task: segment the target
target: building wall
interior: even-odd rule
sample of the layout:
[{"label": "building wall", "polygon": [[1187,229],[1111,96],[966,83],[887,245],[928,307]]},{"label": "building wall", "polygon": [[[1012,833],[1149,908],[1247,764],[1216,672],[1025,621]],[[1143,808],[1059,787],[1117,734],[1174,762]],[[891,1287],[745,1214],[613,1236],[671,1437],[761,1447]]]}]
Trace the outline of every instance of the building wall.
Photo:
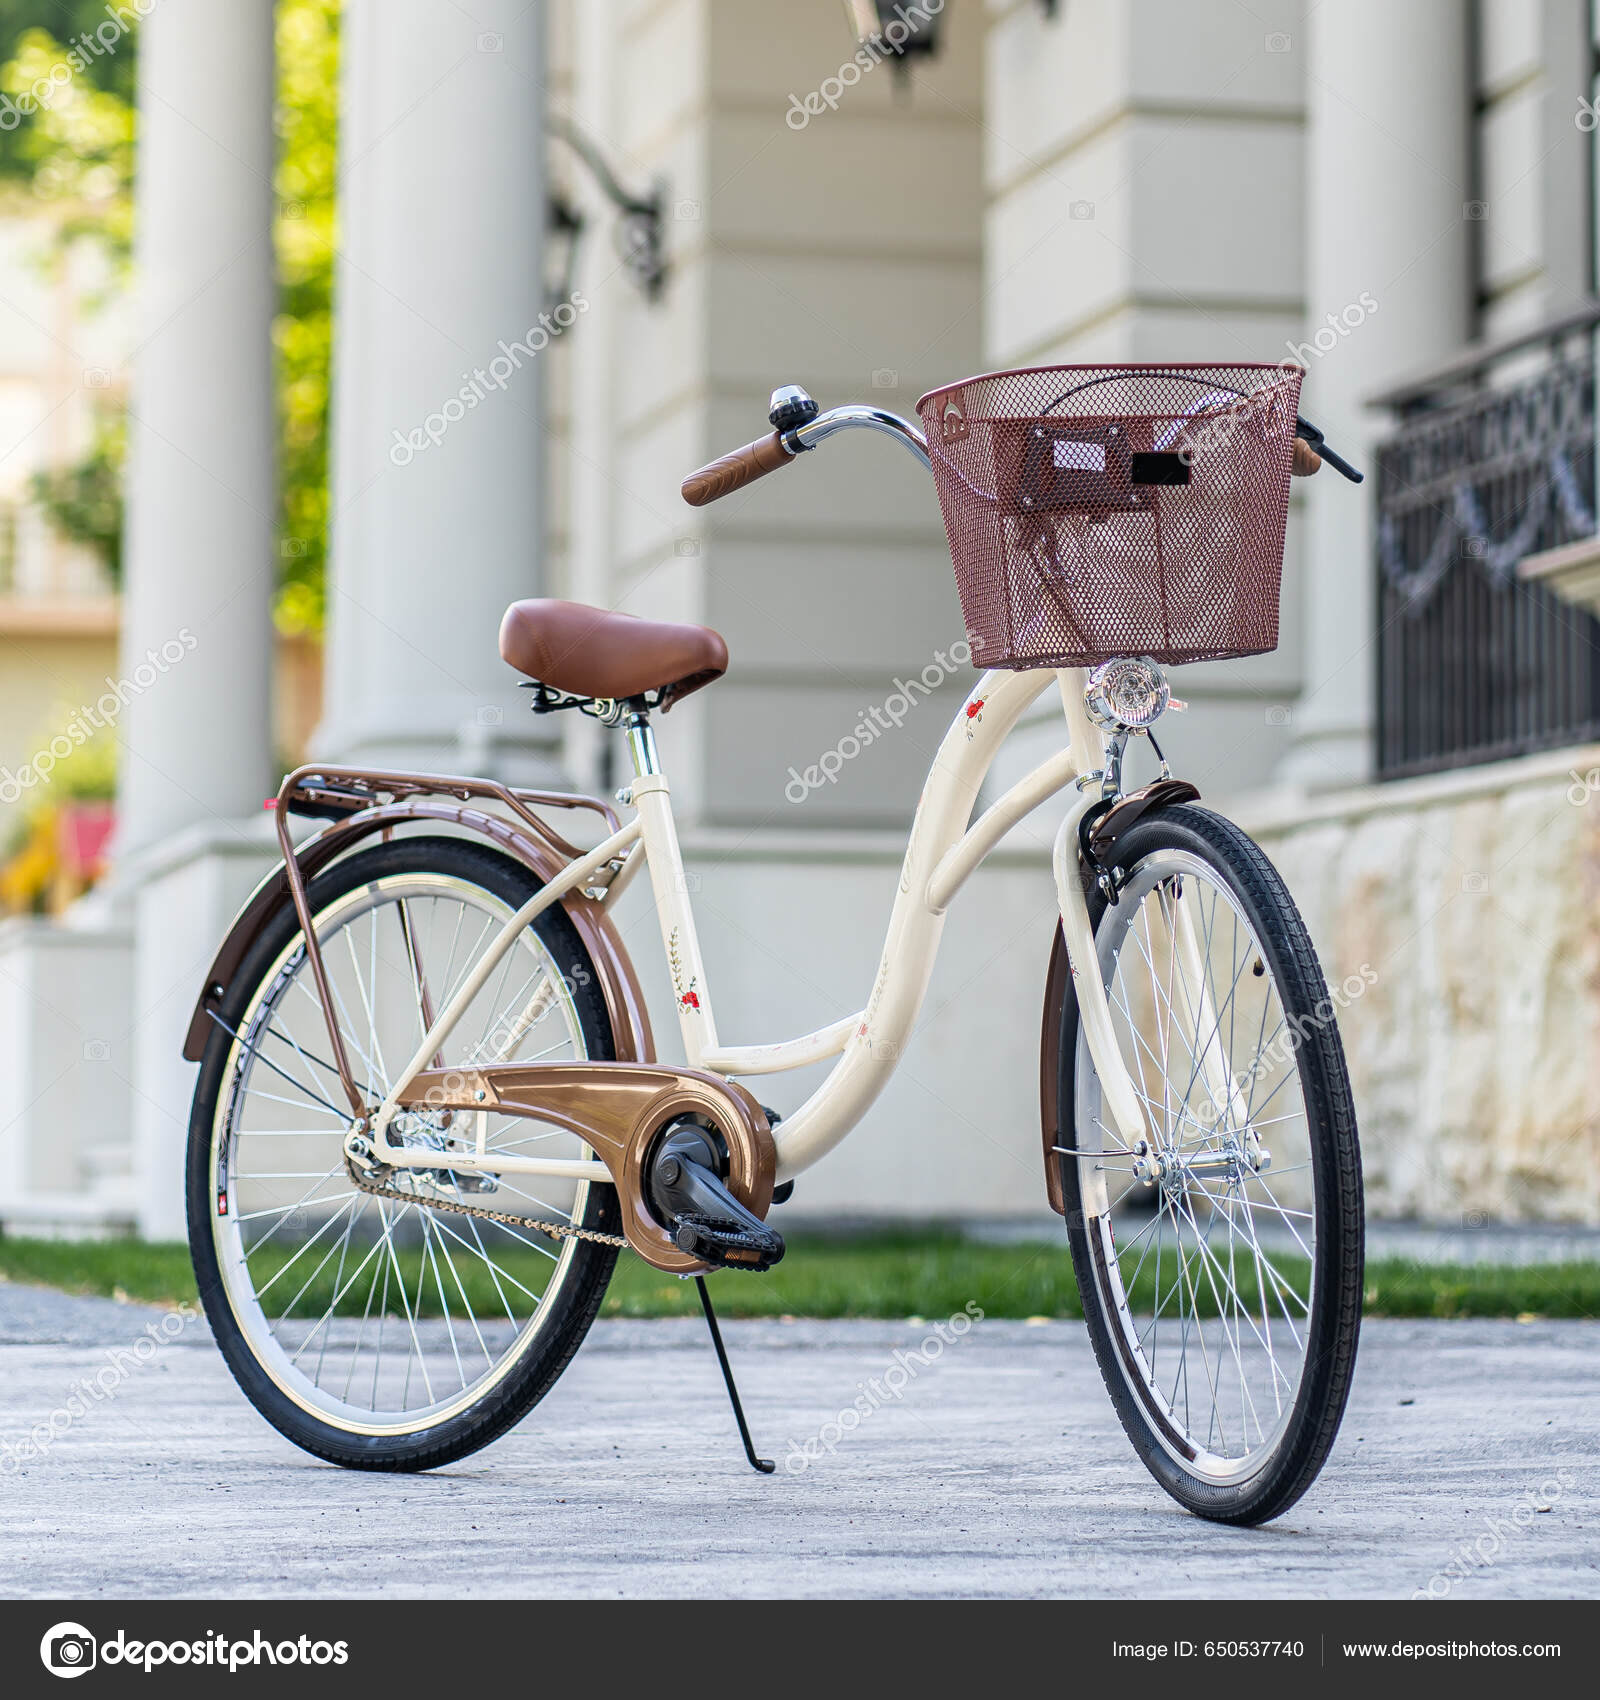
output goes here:
[{"label": "building wall", "polygon": [[[708,510],[687,509],[677,487],[691,468],[764,432],[769,391],[782,381],[803,383],[824,405],[863,398],[907,412],[921,391],[979,364],[981,26],[976,8],[950,6],[946,49],[899,91],[890,66],[876,66],[798,129],[785,115],[850,59],[855,46],[839,7],[795,7],[770,0],[631,0],[583,19],[576,84],[578,113],[632,181],[662,179],[668,187],[671,276],[662,302],[647,305],[619,274],[598,277],[574,361],[595,363],[574,390],[574,427],[586,460],[574,499],[572,580],[637,613],[706,621],[728,637],[733,661],[726,679],[664,722],[680,804],[689,816],[747,828],[899,824],[910,816],[922,770],[949,716],[867,754],[802,807],[785,800],[790,768],[814,764],[911,670],[919,671],[963,633],[936,504],[926,476],[891,442],[853,437]],[[951,712],[962,686],[953,682],[942,695]]]},{"label": "building wall", "polygon": [[1595,286],[1590,168],[1595,132],[1580,130],[1575,120],[1591,95],[1588,0],[1479,0],[1476,50],[1478,183],[1477,306],[1480,334],[1491,339],[1523,330],[1572,305]]},{"label": "building wall", "polygon": [[[601,337],[573,346],[576,433],[587,401],[581,360],[614,400],[617,438],[573,536],[610,537],[605,549],[573,552],[573,582],[604,599],[721,623],[733,641],[734,672],[661,729],[670,772],[690,801],[686,848],[726,1039],[748,1042],[815,1027],[860,1002],[875,962],[909,796],[948,717],[940,703],[919,705],[903,733],[849,765],[827,794],[786,810],[771,795],[797,749],[826,750],[882,688],[956,615],[934,509],[887,444],[798,468],[698,517],[671,500],[681,469],[757,432],[768,382],[793,375],[827,401],[849,393],[849,359],[891,362],[871,311],[821,280],[793,231],[895,292],[901,251],[928,261],[941,226],[917,166],[895,176],[904,207],[859,209],[851,190],[886,131],[922,160],[931,131],[948,147],[972,8],[950,8],[956,39],[897,109],[888,84],[859,87],[792,138],[771,133],[771,74],[840,51],[831,28],[745,7],[766,56],[715,5],[642,5],[591,64],[620,66],[588,113],[651,113],[629,160],[672,178],[676,275],[662,310],[621,295]],[[1194,707],[1162,728],[1175,764],[1214,804],[1240,810],[1289,877],[1336,983],[1370,963],[1378,983],[1343,1012],[1376,1214],[1594,1217],[1581,1073],[1595,1049],[1592,904],[1547,904],[1537,922],[1506,857],[1526,851],[1548,888],[1591,863],[1588,815],[1561,802],[1563,761],[1312,799],[1275,781],[1296,736],[1308,647],[1324,640],[1302,603],[1308,514],[1297,488],[1286,556],[1281,648],[1270,656],[1182,671],[1176,685]],[[983,368],[1055,361],[1284,358],[1308,339],[1306,82],[1315,72],[1307,8],[1297,0],[1244,9],[1198,8],[1167,0],[1074,0],[1047,20],[1030,0],[998,0],[987,8],[977,142],[981,176],[982,273],[947,267],[975,345],[957,359],[947,338],[917,384]],[[852,1139],[801,1180],[797,1209],[1028,1216],[1041,1209],[1036,1142],[1037,1011],[1053,910],[1047,853],[1058,806],[1046,806],[958,904],[927,1009],[899,1079]],[[1491,4],[1479,16],[1485,313],[1454,304],[1455,322],[1490,330],[1563,305],[1586,284],[1573,181],[1583,139],[1566,107],[1578,3]],[[996,770],[1002,786],[1060,742],[1058,711],[1048,696]],[[654,921],[635,892],[629,933],[654,983]],[[1524,957],[1498,990],[1482,969],[1484,927],[1512,957]],[[821,1071],[762,1083],[774,1108],[791,1111]],[[872,504],[891,494],[926,530],[888,536]],[[671,92],[667,116],[628,77],[641,57]],[[1371,572],[1361,524],[1346,528],[1351,576]],[[1308,360],[1307,412],[1315,414],[1320,360]],[[907,486],[863,491],[880,469]],[[794,575],[790,544],[806,545],[805,576]],[[876,594],[851,595],[866,567]],[[890,406],[915,394],[902,375]]]},{"label": "building wall", "polygon": [[[1048,17],[1025,0],[990,4],[986,61],[984,367],[1126,360],[1283,360],[1304,332],[1303,146],[1306,43],[1297,0],[1245,7],[1202,7],[1169,0],[1077,0]],[[1174,757],[1207,795],[1226,797],[1264,787],[1289,746],[1301,674],[1299,496],[1287,549],[1281,647],[1271,655],[1178,671],[1174,687],[1194,708],[1167,735]],[[1044,712],[1030,755],[1057,735],[1053,717]]]},{"label": "building wall", "polygon": [[[903,451],[881,437],[848,436],[750,489],[699,512],[683,505],[677,486],[692,468],[765,432],[770,390],[798,381],[824,405],[863,399],[909,414],[922,391],[980,368],[984,19],[975,5],[949,5],[943,50],[900,85],[889,65],[874,66],[809,117],[804,103],[850,60],[855,46],[839,6],[795,7],[778,0],[633,0],[576,15],[573,111],[629,182],[666,184],[670,277],[661,303],[648,305],[590,241],[582,285],[593,304],[570,348],[571,594],[646,614],[711,623],[730,641],[728,677],[660,720],[657,730],[680,816],[707,966],[727,1043],[797,1035],[863,1006],[871,988],[907,831],[927,767],[974,675],[936,660],[964,635],[943,529],[929,479]],[[1053,916],[1047,826],[978,879],[955,908],[921,1027],[896,1079],[853,1136],[800,1181],[796,1208],[808,1214],[1037,1215],[1044,1208],[1035,1094],[1038,1012]],[[653,1000],[663,1052],[678,1045],[648,891],[628,896],[622,918]],[[904,689],[900,726],[843,762],[834,781],[806,793],[792,781]],[[776,1110],[792,1112],[825,1071],[822,1067],[753,1083]],[[577,727],[571,763],[580,776],[597,776],[596,733]]]}]

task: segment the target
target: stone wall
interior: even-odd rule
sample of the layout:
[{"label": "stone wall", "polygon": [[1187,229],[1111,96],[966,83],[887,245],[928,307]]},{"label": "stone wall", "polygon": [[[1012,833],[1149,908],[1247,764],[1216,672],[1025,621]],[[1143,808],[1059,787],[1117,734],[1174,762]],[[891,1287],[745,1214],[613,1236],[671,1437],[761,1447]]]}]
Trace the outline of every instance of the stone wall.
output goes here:
[{"label": "stone wall", "polygon": [[1330,796],[1311,804],[1246,812],[1244,821],[1282,871],[1311,928],[1331,982],[1371,969],[1373,983],[1339,1015],[1361,1124],[1371,1214],[1456,1221],[1551,1219],[1600,1224],[1600,1113],[1596,1110],[1600,1052],[1600,748],[1588,747]]}]

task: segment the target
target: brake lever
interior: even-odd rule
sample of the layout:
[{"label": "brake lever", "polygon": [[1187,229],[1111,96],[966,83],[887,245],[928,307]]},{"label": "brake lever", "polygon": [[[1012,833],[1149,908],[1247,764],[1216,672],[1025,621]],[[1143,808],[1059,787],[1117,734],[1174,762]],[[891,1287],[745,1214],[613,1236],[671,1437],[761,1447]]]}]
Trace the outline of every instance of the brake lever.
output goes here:
[{"label": "brake lever", "polygon": [[1308,442],[1322,460],[1331,466],[1350,482],[1358,484],[1364,482],[1364,474],[1346,461],[1328,446],[1322,431],[1297,414],[1295,435]]}]

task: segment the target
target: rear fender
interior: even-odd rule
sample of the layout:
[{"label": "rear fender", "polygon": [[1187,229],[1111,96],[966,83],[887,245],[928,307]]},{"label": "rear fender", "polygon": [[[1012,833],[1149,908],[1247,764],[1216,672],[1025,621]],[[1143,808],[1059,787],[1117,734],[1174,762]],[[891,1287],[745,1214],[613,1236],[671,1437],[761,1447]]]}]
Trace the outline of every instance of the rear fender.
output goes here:
[{"label": "rear fender", "polygon": [[[294,852],[302,880],[307,886],[326,866],[367,839],[416,822],[444,823],[485,839],[523,863],[543,883],[560,873],[566,864],[551,848],[503,817],[442,799],[414,797],[348,814],[305,841]],[[574,891],[561,901],[594,962],[612,1024],[619,1062],[654,1062],[655,1056],[647,1008],[626,949],[601,903]],[[213,1017],[248,951],[281,906],[293,903],[285,864],[280,863],[259,885],[241,909],[219,949],[207,975],[186,1034],[183,1055],[192,1063],[200,1060],[214,1024]]]}]

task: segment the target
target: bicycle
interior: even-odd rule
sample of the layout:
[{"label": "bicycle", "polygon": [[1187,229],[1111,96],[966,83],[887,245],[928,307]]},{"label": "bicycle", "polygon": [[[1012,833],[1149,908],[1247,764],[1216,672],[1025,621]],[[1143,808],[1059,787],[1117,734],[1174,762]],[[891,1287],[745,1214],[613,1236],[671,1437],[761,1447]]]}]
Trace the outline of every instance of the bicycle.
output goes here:
[{"label": "bicycle", "polygon": [[[887,433],[935,473],[972,644],[987,663],[943,741],[915,815],[877,977],[862,1010],[787,1042],[729,1046],[720,1037],[651,716],[723,674],[728,651],[717,633],[548,600],[514,604],[501,629],[501,655],[528,677],[535,712],[580,711],[623,733],[634,772],[618,803],[467,778],[311,764],[288,774],[274,803],[282,861],[242,910],[206,979],[184,1050],[199,1065],[187,1171],[191,1247],[201,1296],[228,1367],[260,1414],[306,1451],[348,1467],[414,1471],[458,1460],[506,1432],[546,1394],[588,1333],[622,1246],[663,1272],[696,1277],[749,1461],[758,1467],[703,1277],[710,1269],[768,1270],[785,1251],[771,1208],[863,1118],[911,1038],[950,903],[984,857],[1041,802],[1069,790],[1052,857],[1060,917],[1043,1002],[1040,1153],[1048,1202],[1063,1219],[1092,1347],[1123,1428],[1160,1486],[1199,1516],[1248,1525],[1280,1514],[1310,1486],[1332,1447],[1352,1380],[1362,1295],[1363,1213],[1355,1116],[1332,1004],[1307,932],[1279,876],[1257,846],[1170,773],[1153,728],[1171,702],[1167,663],[1272,647],[1289,478],[1327,461],[1360,479],[1298,414],[1299,368],[1098,366],[986,375],[923,397],[921,426],[872,406],[819,407],[795,385],[774,392],[769,434],[688,477],[685,499],[703,505],[786,466],[846,429]],[[649,871],[686,1065],[656,1061],[648,1013],[610,913],[643,864]],[[1056,686],[1068,743],[973,817],[992,760],[1027,708]],[[782,1123],[742,1082],[836,1057],[825,1082]],[[1125,792],[1123,760],[1133,738],[1147,739],[1161,777]],[[580,851],[546,818],[566,810],[597,816],[600,842]],[[293,815],[323,822],[296,845]]]}]

